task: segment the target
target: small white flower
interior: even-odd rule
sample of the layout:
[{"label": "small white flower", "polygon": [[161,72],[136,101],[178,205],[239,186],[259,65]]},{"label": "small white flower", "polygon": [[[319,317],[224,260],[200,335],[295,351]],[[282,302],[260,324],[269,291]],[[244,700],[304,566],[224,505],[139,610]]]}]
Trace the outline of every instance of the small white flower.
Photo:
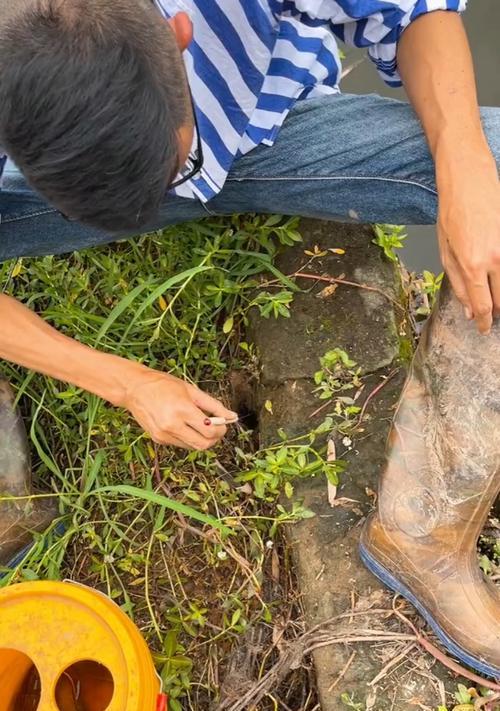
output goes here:
[{"label": "small white flower", "polygon": [[347,436],[345,436],[342,441],[343,445],[348,448],[352,447],[352,440]]},{"label": "small white flower", "polygon": [[221,560],[223,561],[227,559],[227,552],[223,550],[222,550],[217,553],[217,557]]},{"label": "small white flower", "polygon": [[268,549],[272,549],[274,546],[274,542],[271,540],[267,540],[266,543],[266,548]]}]

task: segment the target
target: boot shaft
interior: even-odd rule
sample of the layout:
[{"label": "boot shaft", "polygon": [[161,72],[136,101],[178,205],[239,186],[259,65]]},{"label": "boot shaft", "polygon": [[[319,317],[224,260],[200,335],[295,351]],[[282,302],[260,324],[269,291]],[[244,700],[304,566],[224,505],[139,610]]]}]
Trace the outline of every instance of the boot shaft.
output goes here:
[{"label": "boot shaft", "polygon": [[[6,565],[21,551],[31,543],[33,531],[43,531],[57,516],[57,506],[53,500],[25,498],[32,495],[32,482],[28,441],[22,419],[14,404],[15,400],[12,390],[6,381],[0,377],[0,566]],[[14,497],[21,497],[17,501]]]},{"label": "boot shaft", "polygon": [[0,495],[19,496],[25,496],[31,493],[31,472],[28,443],[23,422],[18,411],[14,406],[14,395],[7,381],[0,377]]},{"label": "boot shaft", "polygon": [[480,336],[473,323],[466,320],[461,306],[445,281],[437,306],[424,331],[402,394],[388,442],[388,461],[380,483],[379,516],[384,526],[400,530],[409,536],[419,539],[430,535],[445,546],[462,541],[467,531],[467,540],[477,537],[499,488],[500,450],[500,325],[495,324],[490,336]]}]

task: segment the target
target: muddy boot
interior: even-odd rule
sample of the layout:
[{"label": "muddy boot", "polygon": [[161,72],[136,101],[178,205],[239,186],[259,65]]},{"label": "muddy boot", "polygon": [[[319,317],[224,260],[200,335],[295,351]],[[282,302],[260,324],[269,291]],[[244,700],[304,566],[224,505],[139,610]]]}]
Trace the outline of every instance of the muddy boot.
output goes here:
[{"label": "muddy boot", "polygon": [[478,335],[474,322],[467,322],[461,306],[446,284],[417,350],[388,441],[388,460],[380,482],[378,509],[367,522],[362,533],[361,556],[368,568],[388,586],[408,599],[423,616],[446,648],[463,663],[488,676],[500,678],[500,596],[495,586],[483,577],[478,564],[476,542],[500,487],[500,322],[496,321],[490,337]]},{"label": "muddy boot", "polygon": [[27,437],[21,417],[13,405],[14,396],[7,382],[0,377],[0,566],[5,566],[31,542],[33,531],[43,531],[57,516],[57,509],[54,503],[40,500],[1,501],[2,497],[23,497],[31,495],[31,472]]}]

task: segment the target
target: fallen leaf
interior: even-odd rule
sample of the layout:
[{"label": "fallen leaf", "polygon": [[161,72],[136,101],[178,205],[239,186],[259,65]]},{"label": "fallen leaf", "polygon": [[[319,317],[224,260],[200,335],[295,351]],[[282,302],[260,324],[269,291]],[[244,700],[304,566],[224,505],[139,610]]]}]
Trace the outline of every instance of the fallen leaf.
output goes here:
[{"label": "fallen leaf", "polygon": [[334,485],[327,481],[327,488],[328,502],[331,507],[337,506],[336,505],[337,486]]},{"label": "fallen leaf", "polygon": [[278,552],[273,548],[272,558],[271,571],[271,575],[274,582],[279,582],[280,576],[280,564]]},{"label": "fallen leaf", "polygon": [[[335,507],[336,503],[337,487],[328,480],[327,481],[327,492],[328,502],[331,507]],[[334,440],[329,439],[327,445],[327,461],[332,462],[336,460],[336,449]]]},{"label": "fallen leaf", "polygon": [[332,296],[338,288],[338,284],[330,284],[323,289],[317,294],[317,298],[323,299],[323,300],[328,298]]},{"label": "fallen leaf", "polygon": [[20,274],[22,270],[22,261],[23,260],[19,259],[16,264],[13,270],[12,269],[11,278],[15,278],[20,275]]},{"label": "fallen leaf", "polygon": [[167,303],[163,295],[160,295],[159,300],[159,305],[162,311],[166,311],[167,307]]},{"label": "fallen leaf", "polygon": [[314,245],[313,251],[309,250],[304,250],[304,254],[308,256],[317,257],[321,257],[326,256],[327,252],[326,250],[322,250],[318,245]]}]

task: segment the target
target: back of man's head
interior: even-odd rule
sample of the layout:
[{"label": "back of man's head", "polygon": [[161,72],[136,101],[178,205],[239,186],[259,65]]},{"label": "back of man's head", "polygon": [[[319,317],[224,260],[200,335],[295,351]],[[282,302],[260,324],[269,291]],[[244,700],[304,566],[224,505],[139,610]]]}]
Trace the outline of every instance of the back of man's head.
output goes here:
[{"label": "back of man's head", "polygon": [[189,120],[189,99],[179,51],[173,34],[149,0],[24,0],[18,13],[11,13],[0,29],[0,143],[34,188],[66,216],[105,230],[134,230],[147,222],[156,212],[170,181],[179,169],[177,130]]}]

